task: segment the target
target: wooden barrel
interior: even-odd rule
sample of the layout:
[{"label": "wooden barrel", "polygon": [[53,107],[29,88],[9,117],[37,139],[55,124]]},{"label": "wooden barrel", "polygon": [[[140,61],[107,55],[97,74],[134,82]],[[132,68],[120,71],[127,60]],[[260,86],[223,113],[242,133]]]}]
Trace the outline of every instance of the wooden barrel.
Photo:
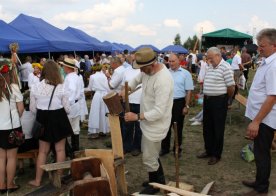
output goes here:
[{"label": "wooden barrel", "polygon": [[115,91],[111,92],[104,96],[103,99],[109,110],[109,113],[113,115],[117,115],[121,113],[122,111],[123,113],[123,108],[121,103],[119,95],[115,92],[113,92]]}]

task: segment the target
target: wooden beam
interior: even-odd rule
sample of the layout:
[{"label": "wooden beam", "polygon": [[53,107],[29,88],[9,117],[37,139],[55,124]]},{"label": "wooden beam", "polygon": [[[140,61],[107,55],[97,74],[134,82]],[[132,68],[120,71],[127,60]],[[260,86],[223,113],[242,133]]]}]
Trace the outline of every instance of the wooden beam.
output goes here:
[{"label": "wooden beam", "polygon": [[247,98],[246,98],[240,94],[238,94],[240,93],[236,94],[235,99],[236,100],[241,104],[246,107],[247,102]]},{"label": "wooden beam", "polygon": [[206,194],[197,193],[188,191],[173,187],[157,183],[148,183],[151,185],[156,188],[157,188],[168,191],[174,193],[178,194],[182,196],[206,196]]}]

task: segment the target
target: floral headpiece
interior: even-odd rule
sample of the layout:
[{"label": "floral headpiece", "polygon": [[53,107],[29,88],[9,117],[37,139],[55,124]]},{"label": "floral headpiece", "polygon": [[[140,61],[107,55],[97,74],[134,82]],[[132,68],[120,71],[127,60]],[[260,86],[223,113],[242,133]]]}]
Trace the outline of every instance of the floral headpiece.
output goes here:
[{"label": "floral headpiece", "polygon": [[12,61],[11,63],[10,59],[0,58],[0,73],[3,74],[8,73],[11,69],[12,71]]},{"label": "floral headpiece", "polygon": [[11,52],[15,52],[16,53],[18,51],[19,47],[18,43],[12,43],[9,45],[9,50],[10,48]]}]

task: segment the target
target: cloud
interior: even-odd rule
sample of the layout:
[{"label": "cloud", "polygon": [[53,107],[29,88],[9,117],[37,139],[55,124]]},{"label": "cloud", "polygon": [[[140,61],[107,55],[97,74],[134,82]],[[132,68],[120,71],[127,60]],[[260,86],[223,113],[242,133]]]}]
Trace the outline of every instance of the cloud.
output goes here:
[{"label": "cloud", "polygon": [[126,22],[126,19],[121,17],[119,17],[114,19],[113,19],[111,23],[111,25],[105,26],[101,28],[103,30],[107,32],[111,32],[111,31],[120,29],[125,26]]},{"label": "cloud", "polygon": [[204,21],[198,22],[194,27],[193,29],[196,33],[199,38],[201,35],[202,32],[203,34],[206,33],[214,31],[216,29],[214,24],[212,24],[214,23],[208,20],[206,20]]},{"label": "cloud", "polygon": [[126,28],[126,32],[127,31],[131,32],[136,33],[142,36],[155,36],[156,34],[157,33],[153,30],[149,28],[142,24],[137,24],[139,25],[130,25]]},{"label": "cloud", "polygon": [[[134,13],[136,9],[136,0],[111,0],[109,1],[104,3],[100,2],[97,4],[95,4],[90,8],[80,11],[73,11],[61,13],[53,17],[53,21],[56,25],[63,26],[63,24],[73,24],[88,23],[92,23],[98,25],[99,27],[104,26],[104,27],[108,26],[112,26],[112,23],[124,20],[121,18],[127,18],[129,15]],[[102,28],[107,30],[109,29],[107,28]]]},{"label": "cloud", "polygon": [[6,22],[10,21],[11,19],[12,21],[12,16],[7,12],[4,10],[2,5],[0,3],[0,19]]},{"label": "cloud", "polygon": [[165,19],[163,22],[164,26],[171,27],[181,27],[180,23],[179,23],[178,19]]},{"label": "cloud", "polygon": [[[272,25],[268,22],[259,18],[258,16],[254,15],[253,18],[252,16],[248,25],[248,31],[252,32],[255,27],[256,32],[257,32],[264,28],[272,27]],[[275,1],[276,3],[276,0]]]}]

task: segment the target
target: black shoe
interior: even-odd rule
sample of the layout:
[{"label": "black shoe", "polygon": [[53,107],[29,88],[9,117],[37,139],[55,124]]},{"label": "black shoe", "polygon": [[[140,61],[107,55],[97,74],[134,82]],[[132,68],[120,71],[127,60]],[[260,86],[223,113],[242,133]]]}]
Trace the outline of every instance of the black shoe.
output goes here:
[{"label": "black shoe", "polygon": [[17,187],[12,188],[8,188],[7,190],[9,194],[10,193],[17,191],[19,188],[20,190],[20,185],[17,185]]},{"label": "black shoe", "polygon": [[165,151],[161,150],[161,153],[160,151],[159,156],[163,156],[169,153],[169,151]]},{"label": "black shoe", "polygon": [[5,194],[7,191],[7,189],[0,189],[0,193],[3,194]]},{"label": "black shoe", "polygon": [[255,188],[256,184],[255,185],[255,181],[249,181],[245,180],[241,182],[243,183],[242,184],[250,188]]},{"label": "black shoe", "polygon": [[209,161],[208,160],[208,165],[214,165],[220,161],[220,158],[215,157],[211,157]]},{"label": "black shoe", "polygon": [[161,190],[157,188],[153,188],[152,186],[148,186],[139,193],[141,194],[147,194],[152,195],[159,192]]},{"label": "black shoe", "polygon": [[131,155],[134,156],[138,156],[141,152],[141,151],[136,149],[136,150],[131,151]]},{"label": "black shoe", "polygon": [[209,158],[211,156],[209,155],[205,152],[202,153],[198,155],[197,154],[197,158]]}]

